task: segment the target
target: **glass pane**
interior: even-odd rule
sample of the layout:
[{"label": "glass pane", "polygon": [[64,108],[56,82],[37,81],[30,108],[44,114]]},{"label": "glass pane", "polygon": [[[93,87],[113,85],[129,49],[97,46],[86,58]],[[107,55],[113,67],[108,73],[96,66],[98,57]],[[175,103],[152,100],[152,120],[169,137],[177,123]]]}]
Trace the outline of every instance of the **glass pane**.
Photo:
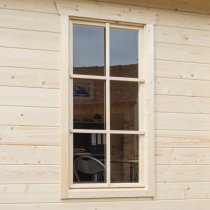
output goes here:
[{"label": "glass pane", "polygon": [[74,24],[73,27],[73,70],[74,74],[95,75],[104,75],[105,70],[104,69],[104,53],[105,49],[104,45],[105,45],[104,31],[105,31],[104,27],[92,26]]},{"label": "glass pane", "polygon": [[138,157],[138,135],[132,135],[116,134],[112,134],[110,139],[111,151],[111,182],[114,183],[122,183],[137,182],[139,181],[138,177],[138,162],[139,164]]},{"label": "glass pane", "polygon": [[123,29],[111,28],[110,31],[110,76],[124,77],[128,77],[137,78],[138,76],[138,31],[132,30]]},{"label": "glass pane", "polygon": [[111,130],[138,130],[138,83],[134,82],[111,81],[110,84],[110,98],[111,106],[110,108]]},{"label": "glass pane", "polygon": [[105,129],[105,82],[100,80],[90,80],[78,79],[74,79],[73,82],[73,100],[74,108],[73,106],[74,114],[74,128],[77,129]]},{"label": "glass pane", "polygon": [[106,178],[105,177],[106,171],[105,167],[106,159],[106,138],[105,134],[101,134],[99,133],[95,134],[79,133],[75,133],[74,136],[74,140],[73,144],[74,150],[74,183],[100,183],[105,182]]}]

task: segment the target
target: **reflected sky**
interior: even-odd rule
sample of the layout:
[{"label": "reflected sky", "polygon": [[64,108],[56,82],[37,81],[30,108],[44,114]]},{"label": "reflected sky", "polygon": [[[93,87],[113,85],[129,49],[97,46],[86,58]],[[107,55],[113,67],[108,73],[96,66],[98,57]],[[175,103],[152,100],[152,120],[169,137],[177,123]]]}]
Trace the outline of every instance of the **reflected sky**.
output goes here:
[{"label": "reflected sky", "polygon": [[[73,29],[73,41],[74,39],[73,48],[73,57],[74,67],[100,66],[104,66],[105,46],[105,33],[103,27],[82,25],[74,24]],[[110,28],[110,65],[122,65],[137,64],[138,50],[138,32],[133,30],[118,29],[114,28]]]},{"label": "reflected sky", "polygon": [[73,59],[74,67],[78,67],[97,66],[104,66],[104,28],[102,27],[91,26],[81,25],[74,24],[73,29],[73,41],[74,39],[73,48]]},{"label": "reflected sky", "polygon": [[129,30],[112,28],[110,30],[110,64],[111,66],[118,65],[122,65],[137,64],[138,54],[138,32],[133,30]]}]

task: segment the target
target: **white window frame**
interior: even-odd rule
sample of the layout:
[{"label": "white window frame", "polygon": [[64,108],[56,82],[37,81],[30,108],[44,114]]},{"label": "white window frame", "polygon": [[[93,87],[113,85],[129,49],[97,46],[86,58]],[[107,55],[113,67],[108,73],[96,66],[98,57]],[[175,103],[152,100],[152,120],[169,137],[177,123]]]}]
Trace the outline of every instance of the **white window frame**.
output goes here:
[{"label": "white window frame", "polygon": [[[154,29],[152,24],[135,23],[119,22],[120,28],[123,27],[127,28],[132,27],[141,29],[140,38],[142,43],[140,56],[141,54],[139,69],[140,78],[137,79],[141,86],[140,97],[143,98],[143,103],[139,104],[139,118],[141,127],[139,131],[128,131],[120,132],[120,134],[132,134],[137,133],[142,137],[139,146],[139,152],[140,169],[139,174],[143,178],[140,183],[129,183],[111,184],[109,179],[108,183],[100,184],[91,184],[91,188],[87,188],[87,185],[73,184],[72,182],[73,178],[69,176],[73,173],[73,144],[70,144],[70,139],[73,139],[72,131],[73,127],[73,115],[72,100],[71,96],[73,96],[73,86],[69,78],[81,78],[82,76],[72,74],[71,70],[73,69],[72,62],[73,54],[71,45],[72,41],[70,35],[72,32],[72,19],[77,20],[78,18],[73,18],[69,15],[61,15],[61,53],[62,57],[61,62],[61,123],[60,127],[61,133],[61,199],[96,198],[118,198],[149,197],[154,197]],[[88,16],[88,20],[95,24],[103,23],[108,31],[110,24],[118,25],[114,22],[95,18],[91,19]],[[82,21],[83,19],[86,23],[87,17],[82,17]],[[109,57],[109,51],[106,51],[106,57]],[[109,69],[106,69],[106,76],[109,72]],[[116,80],[123,80],[123,78],[116,78]],[[109,58],[106,62],[109,67]],[[125,78],[126,82],[129,78]],[[106,161],[109,162],[109,157]]]}]

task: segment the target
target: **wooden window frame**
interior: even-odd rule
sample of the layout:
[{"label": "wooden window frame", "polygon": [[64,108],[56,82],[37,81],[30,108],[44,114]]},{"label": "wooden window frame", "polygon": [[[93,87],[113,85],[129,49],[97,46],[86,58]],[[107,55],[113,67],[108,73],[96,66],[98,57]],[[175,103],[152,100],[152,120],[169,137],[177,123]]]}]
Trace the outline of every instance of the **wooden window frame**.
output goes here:
[{"label": "wooden window frame", "polygon": [[[93,18],[93,19],[83,17],[82,19],[78,18],[73,18],[69,15],[61,15],[61,56],[61,120],[61,124],[60,128],[61,138],[61,199],[71,199],[86,198],[90,199],[103,198],[123,198],[146,197],[154,197],[154,28],[152,24],[127,23],[122,21],[117,23]],[[140,183],[129,183],[111,184],[109,179],[107,183],[99,184],[91,184],[91,188],[87,188],[87,185],[79,184],[73,184],[69,174],[73,169],[73,161],[71,155],[73,158],[73,144],[70,144],[69,140],[73,138],[72,130],[73,126],[73,115],[72,100],[71,96],[73,95],[73,83],[70,83],[70,78],[82,78],[84,75],[74,75],[70,70],[74,68],[72,64],[73,56],[73,51],[69,44],[73,42],[72,41],[69,35],[72,34],[72,19],[75,21],[77,20],[86,22],[87,21],[91,21],[87,24],[95,23],[97,24],[102,23],[109,31],[109,24],[119,25],[120,28],[139,28],[141,37],[139,38],[143,44],[141,47],[141,64],[139,68],[141,74],[138,79],[129,78],[133,81],[137,80],[141,86],[142,91],[139,91],[139,97],[144,98],[143,103],[139,104],[140,114],[144,113],[143,117],[139,117],[140,122],[139,124],[144,126],[138,129],[140,131],[120,131],[120,134],[136,134],[140,135],[141,141],[139,145],[140,160],[141,166],[140,173],[143,178]],[[106,76],[91,76],[92,78],[99,79],[106,79]],[[118,81],[128,80],[128,78],[123,78],[114,78]],[[109,53],[106,49],[106,58],[109,58]],[[106,66],[109,66],[109,59],[107,59]],[[109,73],[109,67],[106,71],[106,75]],[[113,133],[119,133],[118,131],[113,131]],[[106,39],[110,38],[106,34]],[[106,133],[105,131],[101,131],[101,133]],[[108,82],[106,86],[110,86]],[[109,112],[108,110],[107,116],[109,116]]]}]

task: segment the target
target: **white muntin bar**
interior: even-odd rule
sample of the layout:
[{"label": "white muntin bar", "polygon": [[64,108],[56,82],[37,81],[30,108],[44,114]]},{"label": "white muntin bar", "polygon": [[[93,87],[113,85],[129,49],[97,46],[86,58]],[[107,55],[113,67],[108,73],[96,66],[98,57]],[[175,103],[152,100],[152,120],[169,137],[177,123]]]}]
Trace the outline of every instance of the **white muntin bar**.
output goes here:
[{"label": "white muntin bar", "polygon": [[98,133],[105,134],[108,132],[105,130],[98,130],[84,129],[73,129],[68,131],[71,133],[96,133],[94,134]]},{"label": "white muntin bar", "polygon": [[107,188],[108,186],[108,184],[106,183],[84,183],[78,184],[80,183],[76,184],[77,183],[71,185],[72,190],[73,189],[78,189],[76,188],[83,189],[87,189],[94,188],[92,189],[103,188]]},{"label": "white muntin bar", "polygon": [[[144,30],[142,27],[139,31],[138,38],[138,62],[139,60],[138,69],[138,77],[139,79],[143,79],[145,82],[145,73],[144,48]],[[145,116],[144,118],[145,91],[145,83],[139,83],[138,90],[138,129],[142,131],[144,131],[144,122]],[[138,172],[139,178],[140,183],[143,183],[144,175],[144,136],[140,136],[139,134],[139,141],[138,148],[139,154],[138,152],[139,160],[139,168]],[[144,134],[145,136],[145,131]]]},{"label": "white muntin bar", "polygon": [[99,133],[104,134],[108,133],[113,134],[127,134],[136,135],[134,134],[139,135],[145,135],[145,132],[143,131],[137,131],[121,130],[109,130],[109,132],[106,128],[106,130],[99,130],[83,129],[73,129],[68,131],[71,133]]},{"label": "white muntin bar", "polygon": [[69,75],[70,78],[79,79],[87,79],[102,80],[106,80],[106,76],[102,76],[88,75],[73,74]]},{"label": "white muntin bar", "polygon": [[106,108],[106,131],[107,129],[106,142],[106,179],[109,186],[110,182],[111,166],[110,161],[110,27],[109,23],[106,23],[106,32],[105,47],[106,45],[105,49],[106,71]]},{"label": "white muntin bar", "polygon": [[116,81],[120,81],[133,82],[143,83],[146,81],[144,79],[134,78],[120,77],[110,77],[110,80]]},{"label": "white muntin bar", "polygon": [[133,135],[135,134],[140,135],[144,135],[145,134],[144,131],[135,131],[121,130],[111,130],[110,133],[113,134],[132,134],[130,135],[134,134]]},{"label": "white muntin bar", "polygon": [[[70,78],[79,79],[84,79],[89,80],[87,79],[102,80],[106,80],[107,78],[106,76],[102,76],[88,75],[72,74],[69,75]],[[114,81],[119,81],[134,82],[143,83],[146,81],[143,79],[135,78],[119,77],[115,77],[111,76],[113,77],[109,77],[109,80]]]}]

